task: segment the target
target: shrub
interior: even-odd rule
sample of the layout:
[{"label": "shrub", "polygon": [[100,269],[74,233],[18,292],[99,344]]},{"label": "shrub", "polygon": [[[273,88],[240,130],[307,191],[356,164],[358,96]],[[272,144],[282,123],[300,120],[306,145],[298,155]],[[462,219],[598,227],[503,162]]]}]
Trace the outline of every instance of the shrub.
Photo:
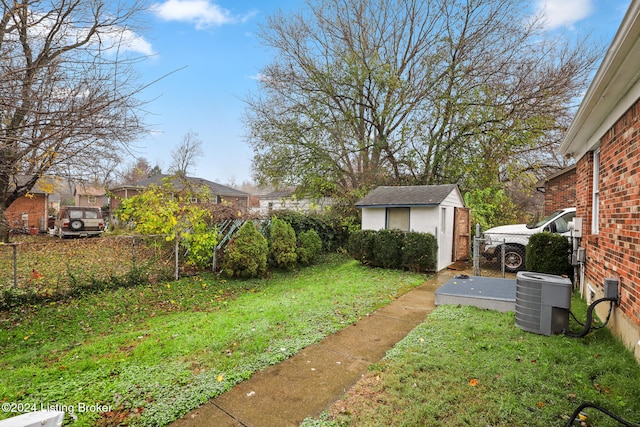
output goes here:
[{"label": "shrub", "polygon": [[426,233],[410,232],[406,233],[398,230],[359,230],[350,235],[347,248],[349,255],[363,264],[386,268],[401,268],[416,271],[436,271],[437,265],[437,240],[432,234]]},{"label": "shrub", "polygon": [[347,245],[347,252],[352,258],[364,264],[370,264],[374,258],[374,249],[373,245],[375,236],[377,232],[373,230],[359,230],[352,233],[349,237]]},{"label": "shrub", "polygon": [[402,259],[402,251],[405,233],[399,230],[384,229],[377,232],[374,239],[373,248],[373,264],[380,267],[394,269],[398,269],[401,267]]},{"label": "shrub", "polygon": [[569,258],[571,246],[567,238],[559,234],[547,232],[543,232],[532,235],[526,247],[525,266],[528,271],[558,275],[572,275],[572,270]]},{"label": "shrub", "polygon": [[337,217],[325,214],[305,214],[293,211],[280,211],[277,216],[291,225],[297,235],[305,231],[311,230],[315,230],[319,236],[323,244],[323,250],[328,251],[334,251],[346,245],[349,237],[349,232],[350,228],[348,224],[345,224]]},{"label": "shrub", "polygon": [[298,262],[304,265],[310,264],[322,251],[322,242],[317,232],[314,229],[302,232],[298,236],[297,240],[298,240],[297,254]]},{"label": "shrub", "polygon": [[269,259],[272,265],[281,268],[290,268],[294,266],[297,260],[296,249],[297,245],[295,232],[290,224],[274,216],[271,223],[269,247]]},{"label": "shrub", "polygon": [[429,233],[409,232],[405,236],[402,257],[402,267],[415,272],[436,271],[437,267],[437,242],[436,237]]},{"label": "shrub", "polygon": [[226,275],[246,278],[261,276],[266,270],[268,247],[267,239],[255,228],[253,221],[247,221],[241,228],[229,244],[225,252],[224,259],[222,265],[223,270]]}]

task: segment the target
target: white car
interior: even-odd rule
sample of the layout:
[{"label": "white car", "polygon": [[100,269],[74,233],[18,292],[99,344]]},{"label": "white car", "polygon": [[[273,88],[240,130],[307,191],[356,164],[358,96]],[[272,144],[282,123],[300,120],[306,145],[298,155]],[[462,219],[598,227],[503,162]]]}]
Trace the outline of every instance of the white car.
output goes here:
[{"label": "white car", "polygon": [[521,224],[500,226],[492,228],[484,232],[484,247],[481,254],[488,260],[496,259],[500,263],[504,251],[504,267],[506,272],[517,272],[523,270],[525,265],[525,248],[531,235],[544,231],[559,233],[566,236],[570,236],[571,232],[568,224],[574,220],[576,213],[576,208],[566,208],[557,211],[534,224]]}]

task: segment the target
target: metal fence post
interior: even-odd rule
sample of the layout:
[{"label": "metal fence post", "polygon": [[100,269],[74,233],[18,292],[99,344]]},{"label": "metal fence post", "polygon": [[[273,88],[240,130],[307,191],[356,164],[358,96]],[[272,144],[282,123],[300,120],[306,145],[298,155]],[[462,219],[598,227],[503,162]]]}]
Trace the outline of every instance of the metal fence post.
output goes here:
[{"label": "metal fence post", "polygon": [[474,276],[479,276],[479,255],[480,257],[479,250],[479,243],[480,239],[476,236],[474,236],[473,251],[474,251],[473,262]]},{"label": "metal fence post", "polygon": [[13,277],[13,283],[14,289],[17,289],[18,285],[17,261],[17,246],[18,245],[14,244],[12,245],[13,249]]},{"label": "metal fence post", "polygon": [[174,248],[175,256],[175,278],[176,282],[180,278],[179,273],[179,236],[175,236],[175,244]]},{"label": "metal fence post", "polygon": [[501,261],[502,277],[505,278],[506,278],[505,266],[505,255],[506,243],[506,239],[503,239],[502,243],[501,257]]}]

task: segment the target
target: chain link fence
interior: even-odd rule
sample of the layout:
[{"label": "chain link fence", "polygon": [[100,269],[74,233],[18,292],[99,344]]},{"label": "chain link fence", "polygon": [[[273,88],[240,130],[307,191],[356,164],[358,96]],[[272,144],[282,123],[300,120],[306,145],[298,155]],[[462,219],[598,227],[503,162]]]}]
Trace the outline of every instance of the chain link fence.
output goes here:
[{"label": "chain link fence", "polygon": [[508,273],[515,273],[525,269],[525,248],[529,239],[529,235],[513,234],[503,235],[497,234],[487,235],[483,235],[474,237],[473,254],[473,261],[474,275],[481,276],[497,276],[506,277]]},{"label": "chain link fence", "polygon": [[0,244],[0,296],[5,302],[12,298],[20,300],[58,299],[91,289],[102,289],[146,282],[152,283],[173,278],[177,264],[181,273],[189,270],[184,263],[177,262],[181,257],[176,255],[174,242],[168,242],[165,236],[116,236],[76,239],[61,239],[51,236],[39,236],[26,240],[8,244]]}]

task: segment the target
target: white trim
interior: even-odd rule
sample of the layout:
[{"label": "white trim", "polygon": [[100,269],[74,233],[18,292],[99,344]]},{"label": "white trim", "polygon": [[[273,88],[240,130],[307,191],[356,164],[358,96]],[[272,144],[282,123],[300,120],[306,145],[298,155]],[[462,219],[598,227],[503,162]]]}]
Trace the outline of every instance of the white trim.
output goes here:
[{"label": "white trim", "polygon": [[600,150],[598,147],[593,153],[593,165],[592,169],[593,173],[592,192],[592,215],[591,228],[592,234],[599,234],[599,218],[600,188]]}]

